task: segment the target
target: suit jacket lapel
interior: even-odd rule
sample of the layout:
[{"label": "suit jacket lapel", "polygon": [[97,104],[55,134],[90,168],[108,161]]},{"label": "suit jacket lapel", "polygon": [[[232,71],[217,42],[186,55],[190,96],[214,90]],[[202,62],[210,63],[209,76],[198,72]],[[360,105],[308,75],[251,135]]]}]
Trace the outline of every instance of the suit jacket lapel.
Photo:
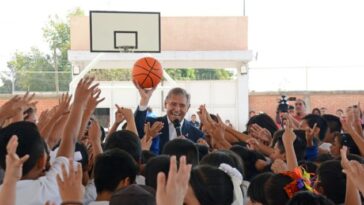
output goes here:
[{"label": "suit jacket lapel", "polygon": [[189,138],[189,131],[188,133],[190,126],[189,120],[188,122],[185,118],[184,121],[184,122],[182,126],[182,134],[187,138]]},{"label": "suit jacket lapel", "polygon": [[160,136],[160,143],[159,148],[160,146],[160,152],[162,152],[162,149],[165,144],[165,143],[169,141],[169,126],[167,118],[167,116],[165,116],[161,118],[161,120],[164,124],[164,126],[161,131],[163,133]]}]

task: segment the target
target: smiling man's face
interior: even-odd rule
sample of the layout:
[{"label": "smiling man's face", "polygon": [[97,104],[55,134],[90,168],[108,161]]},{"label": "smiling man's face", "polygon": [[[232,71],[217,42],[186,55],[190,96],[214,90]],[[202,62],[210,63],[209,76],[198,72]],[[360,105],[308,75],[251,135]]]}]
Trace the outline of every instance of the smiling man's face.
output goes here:
[{"label": "smiling man's face", "polygon": [[188,110],[190,105],[188,104],[186,96],[182,95],[171,95],[170,97],[165,100],[165,107],[167,111],[167,115],[170,121],[175,121],[173,120],[177,119],[181,122],[184,118]]}]

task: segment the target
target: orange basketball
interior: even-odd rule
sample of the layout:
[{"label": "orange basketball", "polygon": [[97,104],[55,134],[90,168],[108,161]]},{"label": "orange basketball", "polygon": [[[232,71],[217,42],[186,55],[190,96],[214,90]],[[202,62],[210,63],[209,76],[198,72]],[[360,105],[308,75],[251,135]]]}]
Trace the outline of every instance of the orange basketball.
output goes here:
[{"label": "orange basketball", "polygon": [[143,57],[136,61],[133,67],[132,73],[132,77],[134,81],[135,81],[143,88],[151,88],[157,86],[158,84],[161,80],[163,76],[163,72],[162,67],[160,63],[157,59],[150,57]]}]

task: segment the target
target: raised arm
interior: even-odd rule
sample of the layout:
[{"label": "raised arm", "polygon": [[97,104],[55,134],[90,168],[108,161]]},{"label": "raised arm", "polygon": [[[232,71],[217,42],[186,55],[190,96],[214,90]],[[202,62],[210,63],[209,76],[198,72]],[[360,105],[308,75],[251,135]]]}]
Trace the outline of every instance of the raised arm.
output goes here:
[{"label": "raised arm", "polygon": [[21,100],[17,102],[17,106],[18,106],[21,108],[16,110],[18,111],[17,114],[12,118],[12,122],[16,122],[23,121],[24,119],[24,111],[25,111],[30,107],[36,107],[34,106],[38,103],[36,102],[32,102],[33,99],[35,95],[35,93],[34,93],[31,95],[30,96],[28,91],[21,99]]},{"label": "raised arm", "polygon": [[6,165],[6,169],[3,182],[2,187],[0,191],[0,198],[1,204],[8,205],[15,205],[16,199],[16,183],[22,176],[22,167],[24,163],[29,157],[29,155],[22,156],[21,158],[16,154],[16,150],[18,145],[18,139],[16,135],[12,136],[8,143],[7,148]]},{"label": "raised arm", "polygon": [[353,106],[347,110],[347,119],[349,122],[353,127],[356,132],[362,137],[363,137],[363,132],[361,122],[361,114],[360,103],[357,103],[359,104]]},{"label": "raised arm", "polygon": [[[52,138],[54,139],[55,136],[53,136],[55,129],[55,128],[58,124],[59,119],[64,115],[68,115],[66,114],[69,113],[70,99],[71,101],[72,96],[68,95],[68,93],[64,94],[63,93],[61,97],[59,100],[59,104],[55,107],[54,111],[45,126],[41,131],[42,136],[45,140],[48,143],[51,137]],[[52,147],[51,145],[48,146]]]},{"label": "raised arm", "polygon": [[296,129],[299,128],[300,122],[294,118],[291,114],[287,114],[286,117],[287,121],[290,121],[292,123],[292,127]]},{"label": "raised arm", "polygon": [[144,89],[139,86],[134,80],[133,82],[138,91],[140,96],[140,100],[138,108],[135,111],[134,116],[135,122],[139,137],[142,137],[144,134],[144,125],[146,121],[146,116],[147,112],[146,110],[151,97],[156,87],[154,87],[151,89]]},{"label": "raised arm", "polygon": [[150,122],[145,123],[144,128],[144,133],[145,133],[141,141],[142,150],[150,150],[150,148],[152,144],[152,140],[161,133],[160,132],[164,125],[164,123],[159,121],[155,121],[152,126],[150,126]]},{"label": "raised arm", "polygon": [[21,99],[22,98],[16,95],[9,100],[0,107],[0,124],[2,124],[7,120],[10,118],[11,118],[17,114],[19,109],[21,109],[20,104],[18,103]]},{"label": "raised arm", "polygon": [[67,112],[65,113],[59,117],[55,123],[55,125],[52,129],[50,135],[47,140],[47,144],[51,149],[58,144],[59,140],[60,140],[66,124],[68,119],[69,112]]},{"label": "raised arm", "polygon": [[181,156],[179,161],[180,163],[177,169],[177,163],[176,156],[172,156],[170,159],[170,166],[168,175],[168,179],[163,172],[159,172],[157,178],[157,182],[156,199],[157,205],[182,205],[189,186],[189,181],[192,165],[187,165],[185,156]]},{"label": "raised arm", "polygon": [[293,126],[290,121],[287,121],[287,126],[283,134],[282,139],[286,154],[287,168],[288,166],[289,171],[293,171],[298,165],[297,159],[294,148],[294,141],[296,140],[296,136],[294,132],[293,131]]},{"label": "raised arm", "polygon": [[225,128],[224,124],[219,116],[217,114],[218,122],[219,123],[216,123],[214,128],[213,129],[212,133],[210,133],[212,137],[212,144],[213,148],[220,149],[229,149],[231,148],[231,144],[225,139]]},{"label": "raised arm", "polygon": [[150,88],[152,89],[147,89],[141,88],[134,80],[133,82],[139,93],[140,97],[140,101],[139,106],[147,107],[150,99],[153,93],[156,88],[157,87]]},{"label": "raised arm", "polygon": [[102,98],[100,99],[101,90],[100,89],[97,89],[93,90],[91,95],[87,103],[87,105],[84,113],[82,117],[82,121],[80,131],[78,135],[79,139],[84,135],[88,121],[90,120],[91,116],[99,103],[105,100],[105,98]]},{"label": "raised arm", "polygon": [[112,126],[109,130],[107,138],[113,134],[113,133],[117,131],[117,129],[122,122],[125,121],[125,116],[120,112],[119,111],[119,106],[117,105],[115,105],[117,109],[115,113],[115,120]]},{"label": "raised arm", "polygon": [[[350,177],[347,177],[346,180],[346,188],[345,201],[345,205],[361,205],[360,193],[354,182],[354,180],[358,180]],[[350,169],[350,163],[348,159],[347,158],[347,147],[345,146],[340,150],[341,158],[341,166],[342,166],[344,170],[346,170]]]},{"label": "raised arm", "polygon": [[56,156],[63,156],[69,158],[73,158],[73,155],[75,147],[75,143],[77,139],[80,130],[82,117],[86,108],[86,105],[91,96],[91,93],[97,88],[98,84],[91,86],[94,79],[92,78],[86,77],[80,80],[75,91],[74,100],[65,129],[63,133],[59,150]]},{"label": "raised arm", "polygon": [[72,160],[69,160],[69,171],[66,169],[64,165],[60,168],[62,169],[62,174],[58,174],[56,180],[57,178],[57,182],[59,190],[60,195],[62,200],[62,204],[76,205],[83,204],[83,199],[85,191],[85,189],[82,184],[82,167],[80,163],[77,163],[77,170],[74,169],[73,162]]},{"label": "raised arm", "polygon": [[260,143],[257,139],[250,137],[252,138],[250,138],[246,141],[249,145],[249,146],[255,150],[260,152],[267,156],[270,156],[274,151],[274,149],[262,143]]},{"label": "raised arm", "polygon": [[227,126],[226,131],[227,133],[232,135],[237,139],[240,141],[244,141],[244,142],[248,140],[250,137],[247,135],[236,130],[232,128]]},{"label": "raised arm", "polygon": [[353,126],[349,121],[345,119],[341,119],[341,122],[343,130],[351,135],[352,138],[356,145],[357,145],[360,152],[361,156],[364,156],[364,140],[359,133],[356,132],[354,127]]},{"label": "raised arm", "polygon": [[92,147],[92,150],[94,158],[95,158],[100,154],[103,152],[101,144],[101,132],[99,123],[95,120],[92,120],[89,130],[89,141]]},{"label": "raised arm", "polygon": [[126,128],[126,130],[128,130],[138,135],[138,133],[135,121],[132,110],[128,108],[120,107],[117,105],[116,105],[118,109],[118,113],[119,112],[125,117],[127,125]]}]

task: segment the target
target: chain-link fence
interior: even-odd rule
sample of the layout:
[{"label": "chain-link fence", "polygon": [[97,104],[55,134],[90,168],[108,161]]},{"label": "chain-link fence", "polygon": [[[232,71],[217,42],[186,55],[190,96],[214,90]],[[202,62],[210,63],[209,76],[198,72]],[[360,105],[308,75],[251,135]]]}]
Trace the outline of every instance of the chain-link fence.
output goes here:
[{"label": "chain-link fence", "polygon": [[[61,71],[57,72],[53,71],[22,71],[12,72],[0,71],[0,94],[8,94],[27,91],[34,92],[63,92],[69,90],[69,84],[72,79],[72,73],[69,71]],[[166,70],[171,77],[173,79],[177,81],[192,80],[230,80],[234,79],[236,74],[230,69],[194,69],[190,68],[188,69],[167,69]],[[97,81],[130,81],[132,77],[130,69],[96,69],[90,71],[89,75],[95,76]]]},{"label": "chain-link fence", "polygon": [[56,92],[58,91],[63,92],[69,90],[69,84],[72,79],[72,72],[64,72],[44,71],[30,71],[24,72],[17,72],[13,73],[9,72],[2,72],[0,77],[2,86],[0,88],[0,94],[9,94],[17,92],[23,92],[27,91],[36,92]]}]

